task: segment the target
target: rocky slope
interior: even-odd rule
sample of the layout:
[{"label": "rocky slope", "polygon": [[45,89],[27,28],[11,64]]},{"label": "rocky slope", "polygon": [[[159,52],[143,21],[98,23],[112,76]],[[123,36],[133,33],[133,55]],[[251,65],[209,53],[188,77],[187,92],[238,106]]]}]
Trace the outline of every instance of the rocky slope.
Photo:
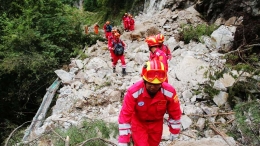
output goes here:
[{"label": "rocky slope", "polygon": [[[179,10],[172,7],[150,12],[150,13],[141,14],[135,17],[136,24],[134,32],[122,32],[121,39],[128,45],[125,53],[127,65],[127,75],[122,77],[120,63],[116,67],[117,72],[113,74],[109,54],[106,43],[99,41],[94,45],[85,49],[85,53],[89,57],[83,60],[79,59],[72,59],[69,68],[69,72],[62,70],[55,70],[56,74],[63,81],[63,86],[59,89],[59,93],[56,105],[52,108],[52,112],[51,116],[47,117],[42,125],[31,132],[29,139],[33,139],[52,127],[62,126],[66,129],[73,125],[79,125],[85,119],[100,119],[109,122],[117,123],[118,114],[120,110],[123,97],[127,88],[140,79],[140,73],[142,65],[148,60],[149,53],[148,48],[144,40],[149,35],[160,32],[164,34],[166,38],[166,42],[171,50],[173,57],[169,62],[169,83],[175,87],[179,96],[183,113],[182,120],[182,131],[178,140],[174,142],[168,141],[169,132],[165,122],[161,145],[180,145],[184,146],[195,145],[200,145],[233,146],[238,144],[233,138],[226,135],[230,128],[231,130],[235,116],[227,102],[228,94],[226,93],[227,87],[231,86],[235,80],[229,75],[225,73],[224,77],[214,82],[214,88],[222,91],[211,99],[207,94],[203,92],[203,85],[209,81],[207,74],[223,68],[226,60],[222,58],[223,54],[218,53],[220,49],[225,50],[230,50],[234,37],[232,34],[237,30],[234,25],[240,26],[243,18],[239,17],[232,17],[226,20],[222,19],[216,19],[215,24],[220,26],[218,30],[214,31],[211,36],[205,36],[201,38],[204,43],[194,42],[192,41],[188,44],[184,44],[180,37],[181,25],[186,24],[190,24],[194,25],[201,24],[208,24],[201,17],[192,4],[187,2],[187,8]],[[117,143],[115,138],[111,138],[110,141]],[[169,7],[170,1],[165,6]],[[175,8],[179,8],[176,3]],[[168,118],[166,113],[165,118]]]}]

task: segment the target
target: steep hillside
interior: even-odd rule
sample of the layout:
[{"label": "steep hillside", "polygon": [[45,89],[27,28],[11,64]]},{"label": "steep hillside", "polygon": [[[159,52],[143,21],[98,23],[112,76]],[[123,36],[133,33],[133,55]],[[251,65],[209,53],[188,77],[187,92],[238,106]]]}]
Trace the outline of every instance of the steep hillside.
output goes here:
[{"label": "steep hillside", "polygon": [[[144,62],[148,60],[149,56],[148,46],[143,40],[148,36],[159,32],[165,35],[167,44],[171,50],[173,57],[169,62],[169,83],[175,87],[180,98],[183,115],[181,120],[182,124],[182,131],[177,141],[171,142],[168,137],[169,133],[166,121],[164,124],[164,130],[160,146],[180,145],[184,146],[195,145],[228,146],[242,145],[247,137],[241,136],[235,139],[229,133],[236,125],[236,120],[235,113],[228,102],[228,90],[234,83],[238,81],[234,76],[248,77],[246,72],[238,73],[232,69],[233,76],[224,72],[222,76],[213,80],[211,75],[225,68],[226,60],[223,53],[238,49],[234,45],[241,46],[242,43],[232,44],[240,39],[241,34],[237,36],[244,24],[248,24],[252,20],[247,18],[256,18],[245,15],[241,21],[241,15],[231,15],[224,17],[219,17],[222,13],[214,14],[206,14],[210,17],[215,17],[207,21],[197,10],[210,12],[212,7],[210,7],[206,0],[199,3],[187,1],[174,2],[169,0],[158,3],[153,3],[150,1],[149,7],[145,8],[146,13],[140,14],[135,17],[136,24],[134,32],[122,32],[121,39],[128,45],[125,53],[127,65],[127,75],[123,76],[121,72],[121,63],[119,62],[116,69],[116,73],[113,73],[109,54],[106,42],[97,41],[95,45],[84,48],[84,52],[88,57],[84,59],[80,58],[71,59],[68,72],[63,70],[55,70],[56,74],[61,80],[63,86],[59,89],[57,102],[52,108],[51,114],[47,117],[34,117],[39,120],[45,119],[42,123],[31,129],[28,128],[29,136],[24,138],[31,143],[42,143],[48,145],[54,144],[56,141],[49,136],[47,141],[43,135],[55,135],[54,129],[58,127],[64,131],[73,126],[84,128],[81,123],[85,121],[99,120],[117,124],[118,115],[124,95],[129,86],[140,79],[140,72]],[[182,37],[183,25],[206,25],[210,23],[213,23],[219,27],[211,35],[200,38],[200,42],[192,40],[188,43],[184,42]],[[117,138],[111,135],[106,140],[108,145],[117,145]],[[258,37],[253,37],[247,45],[259,43]],[[247,33],[249,38],[258,34]],[[222,2],[212,2],[212,4],[218,4]],[[120,29],[123,26],[114,26]],[[223,2],[221,5],[227,4]],[[60,137],[55,139],[63,139]]]}]

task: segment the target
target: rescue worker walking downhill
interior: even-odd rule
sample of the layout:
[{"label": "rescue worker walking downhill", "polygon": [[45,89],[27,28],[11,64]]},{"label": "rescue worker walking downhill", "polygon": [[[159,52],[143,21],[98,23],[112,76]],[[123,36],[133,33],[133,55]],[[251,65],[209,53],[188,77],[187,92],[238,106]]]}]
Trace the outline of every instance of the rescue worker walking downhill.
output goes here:
[{"label": "rescue worker walking downhill", "polygon": [[110,21],[106,21],[106,22],[103,27],[103,28],[105,35],[106,39],[107,39],[109,38],[107,37],[111,35],[112,27],[110,24]]},{"label": "rescue worker walking downhill", "polygon": [[[159,49],[158,45],[159,45],[158,41],[155,36],[151,36],[149,37],[145,39],[147,40],[145,40],[149,48],[150,54],[150,55],[149,59],[151,60],[155,59],[161,61],[164,65],[166,72],[166,76],[168,72],[168,63],[166,54],[161,50]],[[167,75],[165,82],[168,82],[168,77]]]},{"label": "rescue worker walking downhill", "polygon": [[122,18],[122,20],[125,32],[126,31],[128,31],[128,21],[129,17],[128,19],[128,13],[125,13]]},{"label": "rescue worker walking downhill", "polygon": [[129,16],[130,22],[129,20],[130,28],[129,26],[130,31],[133,31],[135,27],[135,20],[134,20],[132,15]]},{"label": "rescue worker walking downhill", "polygon": [[125,95],[122,108],[120,112],[118,121],[119,123],[119,139],[118,137],[119,146],[126,146],[130,141],[131,136],[135,146],[158,146],[161,140],[163,128],[164,116],[166,112],[169,114],[168,123],[170,134],[171,132],[169,139],[173,141],[177,139],[180,131],[181,125],[180,119],[182,111],[181,113],[180,105],[176,91],[171,85],[165,82],[166,76],[166,71],[163,63],[157,60],[148,61],[143,67],[141,75],[143,79],[137,82],[128,88],[126,95]]},{"label": "rescue worker walking downhill", "polygon": [[[110,44],[109,47],[110,50],[113,50],[112,61],[113,72],[115,73],[116,71],[116,66],[119,59],[121,61],[122,69],[122,74],[125,75],[126,75],[126,64],[124,56],[124,51],[126,47],[126,44],[120,39],[120,35],[117,31],[116,33],[115,31],[114,38]],[[119,48],[119,53],[118,51]]]},{"label": "rescue worker walking downhill", "polygon": [[112,35],[108,36],[108,48],[110,52],[110,55],[112,63],[113,63],[114,53],[114,49],[111,47],[110,46],[114,45],[112,43],[114,39],[115,41],[115,34],[117,31],[114,27],[111,32],[111,34]]}]

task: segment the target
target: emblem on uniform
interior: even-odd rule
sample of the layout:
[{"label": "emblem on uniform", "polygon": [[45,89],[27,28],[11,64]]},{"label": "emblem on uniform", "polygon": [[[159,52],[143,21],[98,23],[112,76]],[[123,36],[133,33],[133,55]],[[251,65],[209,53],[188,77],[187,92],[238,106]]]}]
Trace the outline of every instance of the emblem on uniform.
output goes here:
[{"label": "emblem on uniform", "polygon": [[143,106],[144,104],[144,102],[142,101],[140,102],[138,102],[138,106]]},{"label": "emblem on uniform", "polygon": [[178,102],[179,100],[177,94],[173,97],[174,102]]}]

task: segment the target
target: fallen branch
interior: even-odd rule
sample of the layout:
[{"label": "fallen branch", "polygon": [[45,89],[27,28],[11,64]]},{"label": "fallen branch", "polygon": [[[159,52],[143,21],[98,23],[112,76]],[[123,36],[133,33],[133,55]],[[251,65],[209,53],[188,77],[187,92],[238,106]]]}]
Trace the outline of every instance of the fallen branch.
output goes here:
[{"label": "fallen branch", "polygon": [[228,124],[234,121],[236,119],[232,119],[228,121],[227,124]]},{"label": "fallen branch", "polygon": [[[250,47],[259,46],[260,46],[260,44],[251,44],[253,45],[248,45],[244,46],[246,45],[240,45],[242,46],[238,47],[239,48],[233,51],[231,51],[225,54],[229,54],[237,52],[242,52],[247,51],[253,49]],[[241,50],[239,50],[243,47],[247,48],[248,49]]]},{"label": "fallen branch", "polygon": [[214,130],[217,134],[221,136],[226,143],[230,146],[231,146],[228,142],[225,137],[229,137],[224,133],[223,133],[217,129],[216,128],[213,124],[210,124],[209,127]]},{"label": "fallen branch", "polygon": [[180,134],[190,137],[196,139],[196,137],[190,135],[180,132]]},{"label": "fallen branch", "polygon": [[226,115],[235,114],[235,112],[231,112],[227,113],[220,113],[208,115],[192,114],[186,115],[189,116],[194,116],[207,117],[217,116],[222,115]]},{"label": "fallen branch", "polygon": [[33,121],[28,121],[26,122],[25,122],[21,125],[13,130],[8,137],[6,141],[4,146],[7,146],[10,139],[15,131],[22,127],[23,125],[27,123],[31,122]]},{"label": "fallen branch", "polygon": [[65,139],[54,130],[52,128],[51,131],[55,134],[65,142],[66,142],[66,139]]}]

